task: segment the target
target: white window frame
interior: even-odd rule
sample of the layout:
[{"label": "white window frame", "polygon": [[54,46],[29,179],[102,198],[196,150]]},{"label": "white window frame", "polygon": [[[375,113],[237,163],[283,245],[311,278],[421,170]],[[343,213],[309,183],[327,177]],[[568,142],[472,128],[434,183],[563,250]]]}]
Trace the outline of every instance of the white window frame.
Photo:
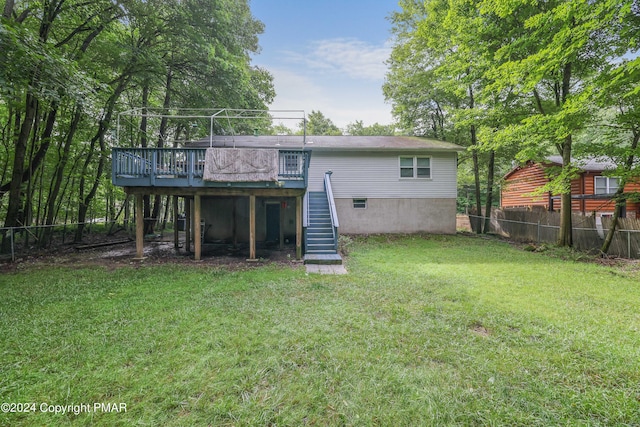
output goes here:
[{"label": "white window frame", "polygon": [[[620,183],[620,179],[617,177],[595,176],[594,179],[594,194],[611,194],[616,192]],[[604,192],[599,190],[598,181],[600,180],[604,180],[604,186]],[[611,184],[611,180],[615,180],[616,182],[615,186]]]},{"label": "white window frame", "polygon": [[[416,155],[412,156],[399,156],[398,162],[399,170],[399,178],[403,180],[407,179],[408,180],[431,180],[433,175],[432,170],[433,169],[432,156],[427,156]],[[426,169],[423,167],[419,167],[418,163],[419,159],[429,159],[429,176],[418,176],[418,169]],[[412,176],[403,176],[403,169],[406,170],[412,169]],[[411,159],[412,163],[411,167],[402,164],[404,159]]]}]

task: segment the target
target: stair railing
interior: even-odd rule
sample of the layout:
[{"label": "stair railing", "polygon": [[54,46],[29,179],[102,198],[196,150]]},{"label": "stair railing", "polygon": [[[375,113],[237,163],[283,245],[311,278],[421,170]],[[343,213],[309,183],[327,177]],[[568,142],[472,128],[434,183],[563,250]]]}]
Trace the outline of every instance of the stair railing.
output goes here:
[{"label": "stair railing", "polygon": [[334,248],[337,252],[338,248],[338,244],[339,232],[338,234],[339,224],[338,217],[333,194],[331,180],[332,171],[327,171],[324,177],[324,181],[325,191],[327,195],[330,213],[334,242]]}]

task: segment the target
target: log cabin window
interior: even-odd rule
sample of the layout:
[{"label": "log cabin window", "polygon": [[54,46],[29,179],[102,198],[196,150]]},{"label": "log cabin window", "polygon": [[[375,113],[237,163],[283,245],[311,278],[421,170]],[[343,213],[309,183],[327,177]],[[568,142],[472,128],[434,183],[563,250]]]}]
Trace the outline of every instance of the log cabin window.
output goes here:
[{"label": "log cabin window", "polygon": [[431,179],[431,157],[411,156],[402,156],[399,158],[400,170],[400,178],[410,178]]},{"label": "log cabin window", "polygon": [[617,191],[619,183],[619,178],[599,176],[594,177],[595,181],[595,194],[609,194],[614,193]]}]

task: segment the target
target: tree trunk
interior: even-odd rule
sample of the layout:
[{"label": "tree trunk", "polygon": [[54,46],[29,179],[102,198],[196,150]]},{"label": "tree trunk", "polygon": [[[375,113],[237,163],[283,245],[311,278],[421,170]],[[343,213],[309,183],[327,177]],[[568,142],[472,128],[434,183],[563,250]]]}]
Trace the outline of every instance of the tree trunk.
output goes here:
[{"label": "tree trunk", "polygon": [[[148,82],[145,82],[142,92],[142,114],[140,126],[140,144],[142,148],[148,148],[147,129],[148,125],[147,110],[149,102],[149,87]],[[151,216],[151,203],[149,195],[143,195],[143,218],[136,218],[136,221],[143,221],[144,225],[144,229],[143,234],[153,234],[153,223],[149,219]]]},{"label": "tree trunk", "polygon": [[621,197],[623,192],[623,187],[621,186],[616,192],[616,196],[613,197],[616,201],[611,223],[601,249],[601,252],[603,255],[608,253],[611,244],[617,228],[622,207],[626,205],[626,198]]},{"label": "tree trunk", "polygon": [[[482,215],[481,189],[480,184],[480,171],[478,155],[476,148],[477,148],[477,137],[475,125],[471,125],[470,130],[472,155],[473,161],[475,191],[476,213],[477,217],[473,219],[472,223],[476,227],[472,227],[478,234],[482,233],[482,225],[483,223],[481,219]],[[475,105],[475,100],[472,86],[469,86],[469,108],[473,109]]]},{"label": "tree trunk", "polygon": [[[157,224],[162,204],[162,199],[160,195],[155,195],[153,207],[148,224],[148,234],[153,233]],[[165,96],[163,102],[163,111],[166,112],[169,108],[171,104],[171,87],[173,75],[172,72],[171,63],[169,65],[166,77],[165,88]],[[167,132],[168,122],[168,118],[165,114],[161,119],[157,144],[157,148],[163,148]]]},{"label": "tree trunk", "polygon": [[[558,246],[563,246],[570,247],[573,245],[572,232],[572,222],[571,189],[571,175],[565,173],[563,187],[564,187],[563,192],[561,195],[561,209],[560,226],[558,238]],[[572,140],[571,135],[568,135],[562,145],[562,155],[563,165],[562,167],[565,172],[571,168],[571,152]]]},{"label": "tree trunk", "polygon": [[[81,241],[84,228],[84,224],[90,204],[94,197],[101,181],[107,156],[106,147],[104,137],[110,125],[116,103],[122,93],[128,85],[130,79],[130,75],[122,75],[117,86],[107,102],[104,115],[99,122],[96,134],[91,141],[89,153],[83,167],[79,189],[78,224],[74,240],[77,243]],[[84,196],[85,178],[90,164],[91,164],[96,142],[99,142],[99,148],[98,167],[88,194]]]},{"label": "tree trunk", "polygon": [[483,233],[487,233],[490,231],[490,227],[491,219],[490,221],[493,199],[493,193],[494,173],[495,155],[495,151],[491,150],[489,153],[489,161],[487,166],[488,170],[487,175],[487,193],[485,209],[485,218],[484,222]]},{"label": "tree trunk", "polygon": [[[9,197],[7,210],[4,227],[14,227],[18,226],[18,222],[20,210],[22,203],[22,194],[21,190],[23,173],[25,169],[25,162],[27,150],[27,142],[31,133],[36,114],[38,103],[36,98],[29,93],[26,96],[26,110],[25,117],[20,127],[20,131],[16,138],[11,182],[9,188]],[[1,251],[6,254],[10,249],[10,244],[9,239],[3,238]]]},{"label": "tree trunk", "polygon": [[41,242],[42,246],[48,245],[51,240],[53,228],[49,226],[54,223],[57,214],[56,205],[56,201],[60,193],[61,186],[65,176],[65,169],[69,159],[69,154],[73,139],[81,118],[81,108],[77,106],[70,125],[58,163],[55,169],[54,179],[47,199],[46,216],[46,220],[45,224],[50,227],[46,227]]},{"label": "tree trunk", "polygon": [[13,11],[14,5],[14,0],[5,0],[5,2],[2,16],[7,19],[10,19]]},{"label": "tree trunk", "polygon": [[[607,254],[609,250],[618,225],[620,214],[623,206],[626,206],[626,198],[623,197],[624,189],[627,182],[626,175],[619,181],[619,186],[614,196],[616,202],[612,219],[612,222],[601,248],[601,254]],[[640,133],[637,128],[633,130],[633,137],[630,149],[630,153],[625,160],[625,172],[629,172],[633,167],[635,159],[634,153],[637,149],[640,138]]]}]

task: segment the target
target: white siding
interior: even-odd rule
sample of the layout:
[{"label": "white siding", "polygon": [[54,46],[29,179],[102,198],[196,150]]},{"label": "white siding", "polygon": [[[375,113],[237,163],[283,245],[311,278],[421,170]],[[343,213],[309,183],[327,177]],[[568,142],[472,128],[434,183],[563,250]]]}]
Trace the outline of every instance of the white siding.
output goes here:
[{"label": "white siding", "polygon": [[[457,174],[456,153],[450,152],[445,153],[411,152],[345,152],[339,151],[331,152],[321,151],[312,153],[309,171],[309,191],[323,191],[323,185],[324,173],[330,169],[333,173],[331,178],[335,198],[351,198],[355,197],[376,198],[455,198],[457,193],[456,182]],[[431,179],[421,179],[399,178],[399,156],[431,156]]]}]

